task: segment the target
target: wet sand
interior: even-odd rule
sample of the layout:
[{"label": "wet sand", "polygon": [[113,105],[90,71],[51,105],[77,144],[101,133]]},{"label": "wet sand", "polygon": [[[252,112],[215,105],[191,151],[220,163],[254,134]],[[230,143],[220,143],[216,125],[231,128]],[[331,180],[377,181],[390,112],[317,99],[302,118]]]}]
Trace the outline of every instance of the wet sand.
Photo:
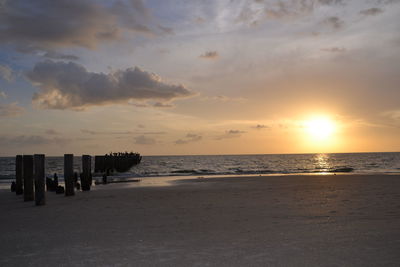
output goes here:
[{"label": "wet sand", "polygon": [[400,177],[385,175],[332,175],[328,176],[279,176],[236,178],[208,178],[178,181],[171,186],[149,186],[125,184],[112,184],[105,186],[95,186],[91,192],[78,192],[73,198],[47,192],[47,206],[35,207],[33,202],[26,202],[7,190],[0,190],[0,266],[398,266],[400,259]]}]

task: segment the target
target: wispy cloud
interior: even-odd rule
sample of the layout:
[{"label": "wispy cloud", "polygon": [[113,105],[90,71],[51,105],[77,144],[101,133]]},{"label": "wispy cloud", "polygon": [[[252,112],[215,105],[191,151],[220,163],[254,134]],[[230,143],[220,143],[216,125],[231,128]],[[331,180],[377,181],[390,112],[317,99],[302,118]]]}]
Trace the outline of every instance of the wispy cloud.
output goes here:
[{"label": "wispy cloud", "polygon": [[247,99],[243,97],[232,97],[224,95],[217,95],[215,96],[205,96],[201,98],[201,100],[208,101],[213,100],[211,101],[226,102],[245,102]]},{"label": "wispy cloud", "polygon": [[46,134],[51,135],[59,135],[60,133],[54,129],[47,129],[45,132]]},{"label": "wispy cloud", "polygon": [[216,137],[216,140],[220,140],[232,138],[236,138],[241,136],[241,135],[245,133],[245,131],[237,130],[228,130],[224,133],[226,134],[221,135]]},{"label": "wispy cloud", "polygon": [[255,26],[266,20],[291,20],[300,18],[312,14],[319,6],[332,6],[341,4],[345,4],[343,0],[288,0],[284,1],[278,0],[248,0],[244,4],[235,21],[245,23],[251,26]]},{"label": "wispy cloud", "polygon": [[331,28],[335,30],[341,29],[344,25],[344,21],[340,19],[341,18],[334,16],[332,16],[327,18],[322,21],[323,23],[324,24]]},{"label": "wispy cloud", "polygon": [[54,144],[62,146],[67,144],[71,142],[72,140],[67,138],[55,137],[49,138],[37,135],[21,135],[13,137],[7,136],[0,136],[0,145],[12,147],[13,146],[38,146],[48,144]]},{"label": "wispy cloud", "polygon": [[384,12],[383,11],[381,8],[378,8],[374,7],[376,8],[371,8],[362,10],[361,9],[360,14],[368,16],[372,16],[377,15]]},{"label": "wispy cloud", "polygon": [[204,53],[199,56],[200,58],[209,59],[215,59],[219,57],[219,55],[217,51],[208,51]]},{"label": "wispy cloud", "polygon": [[6,65],[0,65],[0,78],[1,78],[9,82],[11,82],[14,78],[13,70],[8,66]]},{"label": "wispy cloud", "polygon": [[44,52],[43,57],[44,57],[52,59],[67,60],[77,60],[80,58],[76,56],[71,54],[65,54],[57,52],[51,50]]},{"label": "wispy cloud", "polygon": [[342,47],[329,47],[325,48],[322,48],[321,51],[336,53],[341,53],[346,52],[346,48]]},{"label": "wispy cloud", "polygon": [[170,108],[174,107],[174,105],[169,103],[167,103],[157,102],[153,104],[153,107],[164,108]]},{"label": "wispy cloud", "polygon": [[190,133],[188,133],[185,138],[179,139],[175,141],[175,144],[182,145],[182,144],[186,144],[194,142],[198,142],[198,141],[202,140],[203,137],[201,135]]},{"label": "wispy cloud", "polygon": [[259,130],[265,129],[269,129],[272,127],[262,124],[257,124],[256,126],[252,126],[252,128]]},{"label": "wispy cloud", "polygon": [[80,131],[85,134],[96,135],[131,135],[135,134],[148,135],[163,135],[167,133],[163,131],[97,131],[85,129],[81,129]]},{"label": "wispy cloud", "polygon": [[135,144],[142,145],[152,145],[157,143],[156,139],[149,137],[144,136],[146,135],[141,135],[134,138],[135,141]]},{"label": "wispy cloud", "polygon": [[19,106],[17,102],[12,102],[14,103],[6,104],[0,104],[0,117],[13,117],[18,116],[24,113],[25,111],[25,109],[23,107]]}]

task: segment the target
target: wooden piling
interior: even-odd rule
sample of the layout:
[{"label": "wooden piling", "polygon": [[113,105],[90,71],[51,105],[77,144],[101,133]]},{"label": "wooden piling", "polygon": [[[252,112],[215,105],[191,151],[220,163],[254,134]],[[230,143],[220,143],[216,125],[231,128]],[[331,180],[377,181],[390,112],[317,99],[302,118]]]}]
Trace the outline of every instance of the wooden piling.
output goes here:
[{"label": "wooden piling", "polygon": [[34,157],[34,163],[35,193],[35,203],[37,206],[41,205],[45,205],[45,155],[43,154],[35,154]]},{"label": "wooden piling", "polygon": [[23,193],[23,159],[22,155],[17,155],[16,158],[16,165],[15,163],[16,169],[16,195],[22,195]]},{"label": "wooden piling", "polygon": [[23,170],[24,196],[24,201],[33,201],[34,199],[33,177],[33,156],[31,155],[23,155]]},{"label": "wooden piling", "polygon": [[81,178],[81,185],[82,191],[88,191],[90,190],[91,182],[91,156],[89,155],[82,155],[82,170],[83,172]]},{"label": "wooden piling", "polygon": [[101,173],[105,172],[105,156],[95,156],[94,160],[95,162],[94,166],[95,164],[94,172],[97,173]]},{"label": "wooden piling", "polygon": [[74,188],[73,166],[73,154],[64,154],[64,171],[65,191],[65,196],[71,196],[75,195]]}]

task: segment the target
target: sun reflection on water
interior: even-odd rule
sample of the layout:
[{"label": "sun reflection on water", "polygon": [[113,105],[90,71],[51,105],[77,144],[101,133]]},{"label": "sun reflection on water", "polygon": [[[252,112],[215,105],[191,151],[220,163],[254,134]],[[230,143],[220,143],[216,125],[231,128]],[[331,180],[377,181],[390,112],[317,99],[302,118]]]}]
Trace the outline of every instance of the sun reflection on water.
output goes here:
[{"label": "sun reflection on water", "polygon": [[329,155],[327,154],[316,154],[314,158],[315,164],[315,169],[318,170],[319,173],[329,173],[332,167],[329,162]]}]

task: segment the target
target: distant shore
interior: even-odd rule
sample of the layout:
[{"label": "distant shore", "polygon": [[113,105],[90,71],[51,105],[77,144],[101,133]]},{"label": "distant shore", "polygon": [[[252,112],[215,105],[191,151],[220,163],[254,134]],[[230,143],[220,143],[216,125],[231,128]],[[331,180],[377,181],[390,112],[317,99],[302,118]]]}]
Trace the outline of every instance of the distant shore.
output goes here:
[{"label": "distant shore", "polygon": [[349,175],[304,175],[215,178],[187,178],[174,181],[165,176],[165,184],[153,182],[125,183],[94,186],[91,192],[79,192],[71,198],[47,192],[47,206],[37,207],[31,202],[25,202],[7,189],[0,189],[1,234],[0,239],[0,266],[7,266],[159,266],[397,266],[400,259],[400,175]]}]

